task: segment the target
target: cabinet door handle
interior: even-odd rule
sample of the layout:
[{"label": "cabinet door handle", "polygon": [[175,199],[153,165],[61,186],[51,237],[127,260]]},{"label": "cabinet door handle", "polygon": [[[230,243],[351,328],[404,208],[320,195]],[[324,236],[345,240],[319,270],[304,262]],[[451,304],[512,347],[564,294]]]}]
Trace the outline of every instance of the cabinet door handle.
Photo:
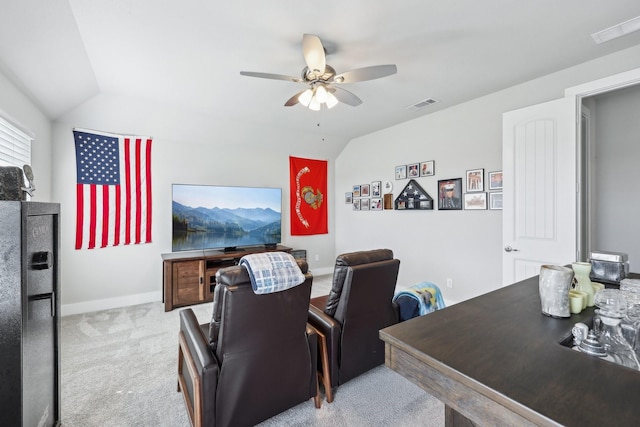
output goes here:
[{"label": "cabinet door handle", "polygon": [[32,269],[37,270],[46,270],[52,268],[53,264],[53,256],[52,252],[48,251],[43,251],[39,252],[35,252],[32,254],[31,265]]},{"label": "cabinet door handle", "polygon": [[48,299],[50,300],[50,309],[51,317],[54,317],[55,313],[55,294],[52,292],[48,292],[50,293],[46,293],[31,295],[28,298],[29,301],[36,301]]}]

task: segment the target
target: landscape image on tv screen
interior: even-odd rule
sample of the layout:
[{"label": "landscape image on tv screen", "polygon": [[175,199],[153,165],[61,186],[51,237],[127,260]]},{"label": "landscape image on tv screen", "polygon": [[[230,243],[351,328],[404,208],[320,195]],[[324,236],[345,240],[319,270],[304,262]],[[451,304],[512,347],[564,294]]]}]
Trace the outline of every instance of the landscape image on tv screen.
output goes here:
[{"label": "landscape image on tv screen", "polygon": [[249,187],[239,187],[204,185],[172,184],[172,251],[215,249],[234,250],[240,246],[275,245],[281,242],[281,214],[282,192],[281,188]]}]

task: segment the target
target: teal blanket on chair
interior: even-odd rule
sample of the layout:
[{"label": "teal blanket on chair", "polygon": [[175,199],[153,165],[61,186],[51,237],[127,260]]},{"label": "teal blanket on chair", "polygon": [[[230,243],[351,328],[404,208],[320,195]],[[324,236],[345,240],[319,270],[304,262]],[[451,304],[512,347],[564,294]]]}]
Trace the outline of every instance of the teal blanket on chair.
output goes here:
[{"label": "teal blanket on chair", "polygon": [[423,282],[396,293],[393,298],[393,302],[396,302],[400,307],[401,317],[401,322],[415,316],[408,313],[413,313],[421,316],[446,307],[442,294],[437,285],[429,282]]}]

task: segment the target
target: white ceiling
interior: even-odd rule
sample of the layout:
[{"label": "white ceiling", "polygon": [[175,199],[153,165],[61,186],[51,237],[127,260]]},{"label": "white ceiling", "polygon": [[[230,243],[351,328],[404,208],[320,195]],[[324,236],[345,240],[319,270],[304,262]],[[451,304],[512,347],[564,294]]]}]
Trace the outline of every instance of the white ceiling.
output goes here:
[{"label": "white ceiling", "polygon": [[[240,122],[247,126],[272,127],[291,132],[316,132],[321,121],[326,135],[344,141],[514,85],[640,43],[640,32],[597,46],[590,34],[640,15],[639,0],[417,0],[383,1],[360,0],[311,2],[302,0],[244,0],[224,2],[205,0],[0,0],[0,70],[35,101],[52,120],[99,94],[129,97],[169,105],[227,122]],[[338,73],[370,65],[397,64],[398,74],[386,78],[342,86],[362,98],[363,104],[355,108],[342,104],[329,111],[312,112],[300,106],[284,107],[285,101],[302,88],[296,83],[239,76],[241,70],[298,76],[304,66],[301,43],[304,32],[320,36],[328,52],[327,61]],[[404,108],[427,98],[441,101],[416,113]]]}]

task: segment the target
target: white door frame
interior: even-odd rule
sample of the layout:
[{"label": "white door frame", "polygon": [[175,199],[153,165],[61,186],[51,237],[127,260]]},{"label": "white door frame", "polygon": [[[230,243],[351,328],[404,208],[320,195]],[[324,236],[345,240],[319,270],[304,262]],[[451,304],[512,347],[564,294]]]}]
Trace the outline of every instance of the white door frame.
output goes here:
[{"label": "white door frame", "polygon": [[576,101],[581,103],[581,98],[595,95],[638,84],[640,84],[640,68],[617,74],[565,89],[565,97],[576,96]]},{"label": "white door frame", "polygon": [[[582,99],[586,97],[592,96],[635,85],[640,84],[640,68],[617,74],[572,87],[565,89],[565,99],[569,99],[574,98],[576,115],[573,124],[576,128],[575,135],[575,149],[579,150],[582,134],[581,129],[582,107]],[[580,213],[578,210],[580,201],[577,197],[575,210],[576,216],[574,220],[576,241],[574,243],[577,250],[579,246],[578,236],[580,236]],[[508,284],[505,277],[503,277],[503,286]],[[580,177],[576,176],[576,180]],[[505,270],[503,265],[503,273]]]},{"label": "white door frame", "polygon": [[[616,74],[586,83],[565,89],[565,97],[574,97],[576,102],[577,110],[576,127],[577,125],[576,140],[576,149],[580,149],[583,136],[582,131],[581,121],[583,114],[583,98],[589,97],[640,84],[640,67],[639,68]],[[590,215],[591,211],[587,216],[588,220],[587,229],[588,236],[584,236],[581,231],[581,218],[584,218],[580,211],[581,202],[580,198],[583,193],[581,190],[578,194],[576,212],[577,216],[576,223],[577,248],[585,247],[585,245],[581,245],[580,239],[587,238],[586,247],[590,248],[592,227]],[[587,254],[581,254],[581,258],[586,260]],[[578,181],[579,186],[586,185]],[[591,203],[587,209],[593,209]],[[590,113],[587,111],[587,116],[590,117]],[[583,165],[578,165],[578,170]]]}]

